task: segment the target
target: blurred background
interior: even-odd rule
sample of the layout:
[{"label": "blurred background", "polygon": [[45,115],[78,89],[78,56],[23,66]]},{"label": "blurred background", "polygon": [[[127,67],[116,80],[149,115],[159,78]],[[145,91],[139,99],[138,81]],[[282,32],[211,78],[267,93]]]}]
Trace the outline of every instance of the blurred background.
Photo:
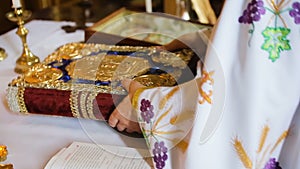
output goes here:
[{"label": "blurred background", "polygon": [[[80,25],[86,22],[90,22],[94,23],[120,8],[125,7],[128,9],[138,11],[145,11],[145,0],[21,0],[24,9],[32,11],[32,15],[31,19],[42,19],[46,20],[69,21],[73,21]],[[14,23],[8,20],[5,15],[12,10],[12,0],[0,0],[0,35],[16,27],[16,23]],[[179,1],[188,2],[188,0],[152,0],[153,12],[162,12],[175,15],[179,15],[176,10]],[[217,16],[219,16],[224,0],[210,0],[211,6]],[[188,3],[185,3],[183,8],[187,8]],[[193,16],[192,12],[190,15]]]}]

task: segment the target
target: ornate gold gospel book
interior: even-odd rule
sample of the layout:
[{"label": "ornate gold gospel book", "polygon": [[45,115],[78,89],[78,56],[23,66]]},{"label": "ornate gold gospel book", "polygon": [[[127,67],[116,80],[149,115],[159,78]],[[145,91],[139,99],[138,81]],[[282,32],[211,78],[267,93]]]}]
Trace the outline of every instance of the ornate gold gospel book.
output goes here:
[{"label": "ornate gold gospel book", "polygon": [[121,81],[126,78],[131,78],[149,87],[160,86],[172,86],[184,82],[193,78],[196,72],[196,66],[197,58],[191,50],[185,49],[176,52],[160,51],[155,47],[121,46],[87,43],[70,43],[59,48],[51,54],[41,63],[35,65],[27,72],[15,78],[9,83],[7,91],[7,99],[9,107],[12,111],[24,114],[34,114],[83,118],[98,120],[104,120],[108,119],[109,115],[127,93],[121,85]]}]

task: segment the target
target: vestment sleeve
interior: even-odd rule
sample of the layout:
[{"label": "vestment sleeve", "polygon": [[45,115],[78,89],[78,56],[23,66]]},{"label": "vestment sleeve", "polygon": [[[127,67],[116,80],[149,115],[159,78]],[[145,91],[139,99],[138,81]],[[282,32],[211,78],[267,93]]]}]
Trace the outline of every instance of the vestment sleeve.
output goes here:
[{"label": "vestment sleeve", "polygon": [[148,142],[156,168],[187,168],[192,169],[196,168],[231,169],[251,169],[255,168],[264,169],[288,168],[288,163],[278,160],[299,158],[299,153],[284,153],[285,157],[279,158],[284,141],[293,138],[289,147],[299,147],[298,130],[293,130],[292,119],[296,117],[297,108],[299,104],[300,84],[299,74],[300,70],[299,54],[300,50],[300,26],[299,17],[300,1],[286,1],[252,0],[246,1],[232,0],[225,2],[221,15],[214,29],[205,57],[204,66],[200,76],[193,82],[188,82],[177,87],[148,89],[137,94],[136,108],[144,135]]}]

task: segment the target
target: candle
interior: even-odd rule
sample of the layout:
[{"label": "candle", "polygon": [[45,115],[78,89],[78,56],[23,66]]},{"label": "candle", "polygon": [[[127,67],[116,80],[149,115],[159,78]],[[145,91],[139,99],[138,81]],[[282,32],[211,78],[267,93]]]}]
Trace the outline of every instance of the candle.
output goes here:
[{"label": "candle", "polygon": [[12,8],[21,8],[22,6],[20,0],[12,0]]},{"label": "candle", "polygon": [[152,0],[145,0],[146,12],[147,12],[151,13],[152,11]]}]

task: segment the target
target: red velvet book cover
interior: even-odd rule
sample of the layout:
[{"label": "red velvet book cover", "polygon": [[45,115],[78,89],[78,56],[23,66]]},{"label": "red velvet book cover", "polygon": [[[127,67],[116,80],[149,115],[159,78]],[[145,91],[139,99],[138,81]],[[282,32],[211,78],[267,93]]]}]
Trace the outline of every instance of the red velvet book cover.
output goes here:
[{"label": "red velvet book cover", "polygon": [[[75,102],[69,100],[72,100],[72,91],[67,91],[51,89],[26,88],[24,92],[24,102],[26,106],[28,112],[37,114],[59,116],[76,117],[87,118],[97,120],[107,120],[110,114],[116,106],[121,100],[125,95],[121,95],[106,93],[98,93],[96,97],[91,98],[92,100],[87,100],[87,98],[83,98],[78,96],[77,100],[85,103],[84,107],[79,106],[77,111],[72,111],[71,106],[77,106],[71,104]],[[80,97],[83,100],[79,100]],[[85,92],[89,94],[89,92]],[[89,101],[90,103],[86,102]]]}]

